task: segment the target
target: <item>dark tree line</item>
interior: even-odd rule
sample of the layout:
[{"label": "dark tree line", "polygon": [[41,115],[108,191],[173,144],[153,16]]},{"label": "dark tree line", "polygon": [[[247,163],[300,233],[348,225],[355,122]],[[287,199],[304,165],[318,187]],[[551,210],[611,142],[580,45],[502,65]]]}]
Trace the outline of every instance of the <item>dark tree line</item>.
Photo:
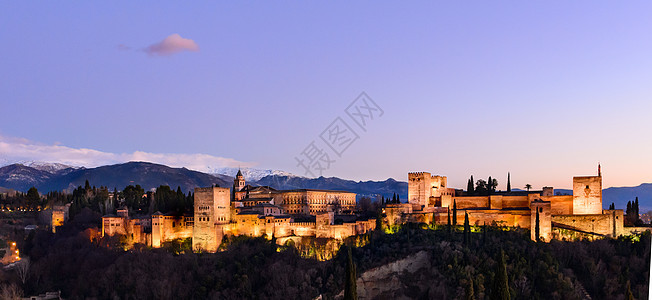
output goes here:
[{"label": "dark tree line", "polygon": [[636,197],[634,201],[628,201],[625,213],[626,215],[626,225],[633,226],[640,226],[644,225],[644,222],[640,219],[639,202],[638,197]]},{"label": "dark tree line", "polygon": [[[467,185],[467,195],[476,195],[481,196],[490,195],[496,192],[496,189],[498,185],[498,181],[490,176],[486,181],[482,179],[478,179],[475,183],[472,174],[469,180],[468,178]],[[511,192],[511,182],[508,186]]]}]

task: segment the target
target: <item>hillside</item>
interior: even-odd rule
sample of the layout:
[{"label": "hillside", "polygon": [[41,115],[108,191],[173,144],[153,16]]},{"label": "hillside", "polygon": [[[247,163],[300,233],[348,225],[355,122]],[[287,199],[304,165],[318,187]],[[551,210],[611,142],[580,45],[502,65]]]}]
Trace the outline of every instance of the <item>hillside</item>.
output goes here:
[{"label": "hillside", "polygon": [[42,192],[57,190],[71,190],[78,186],[83,186],[87,179],[91,185],[122,189],[128,185],[140,184],[146,190],[152,189],[162,185],[168,185],[173,188],[180,186],[184,192],[199,187],[210,186],[216,184],[227,188],[232,184],[227,176],[216,176],[181,168],[173,168],[158,164],[142,162],[128,162],[128,163],[104,166],[94,168],[64,169],[54,174],[18,164],[11,165],[0,168],[0,186],[15,189],[23,192],[33,186]]},{"label": "hillside", "polygon": [[407,183],[398,181],[391,178],[384,181],[360,181],[346,180],[335,177],[328,177],[311,178],[292,176],[285,176],[271,175],[263,178],[255,182],[256,184],[270,186],[277,189],[299,189],[303,188],[322,189],[338,190],[354,192],[361,196],[373,196],[379,194],[387,197],[391,197],[393,193],[398,193],[403,200],[407,199]]}]

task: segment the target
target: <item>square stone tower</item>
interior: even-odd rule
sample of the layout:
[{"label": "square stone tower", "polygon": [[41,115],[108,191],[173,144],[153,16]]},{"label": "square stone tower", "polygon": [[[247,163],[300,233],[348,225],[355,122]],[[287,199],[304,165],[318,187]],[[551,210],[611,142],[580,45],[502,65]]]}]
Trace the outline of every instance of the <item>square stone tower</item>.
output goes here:
[{"label": "square stone tower", "polygon": [[408,174],[408,203],[413,204],[422,205],[426,206],[431,195],[431,182],[432,178],[430,173],[426,172],[412,172]]},{"label": "square stone tower", "polygon": [[193,250],[200,251],[215,252],[221,242],[221,232],[218,232],[218,225],[225,224],[230,222],[230,188],[209,187],[207,188],[196,188],[194,196],[194,215],[193,238]]},{"label": "square stone tower", "polygon": [[536,226],[537,218],[536,216],[538,212],[539,218],[538,217],[539,224],[539,236],[540,240],[546,242],[550,241],[552,237],[551,214],[551,202],[549,201],[535,200],[530,203],[531,215],[531,239],[536,241]]},{"label": "square stone tower", "polygon": [[602,214],[602,180],[600,167],[598,167],[598,176],[591,176],[573,177],[573,214],[583,215],[584,214]]},{"label": "square stone tower", "polygon": [[408,203],[417,205],[428,206],[431,197],[441,197],[442,193],[446,191],[447,181],[447,176],[432,175],[428,172],[413,172],[408,174]]}]

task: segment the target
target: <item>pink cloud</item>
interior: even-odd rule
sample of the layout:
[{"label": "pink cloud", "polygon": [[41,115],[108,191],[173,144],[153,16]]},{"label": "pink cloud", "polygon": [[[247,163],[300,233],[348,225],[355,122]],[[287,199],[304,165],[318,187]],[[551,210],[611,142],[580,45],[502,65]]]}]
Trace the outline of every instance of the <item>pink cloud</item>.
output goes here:
[{"label": "pink cloud", "polygon": [[167,37],[160,42],[151,45],[144,49],[145,52],[151,55],[170,55],[184,51],[191,51],[195,52],[199,51],[199,47],[193,40],[189,39],[183,38],[178,34],[175,33]]}]

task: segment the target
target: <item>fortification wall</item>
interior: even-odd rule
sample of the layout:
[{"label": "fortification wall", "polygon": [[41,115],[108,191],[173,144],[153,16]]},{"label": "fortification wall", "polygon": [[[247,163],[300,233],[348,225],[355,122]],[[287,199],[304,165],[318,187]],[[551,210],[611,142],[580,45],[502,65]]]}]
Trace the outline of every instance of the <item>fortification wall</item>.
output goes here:
[{"label": "fortification wall", "polygon": [[623,219],[622,210],[616,210],[614,211],[608,211],[604,214],[578,215],[552,215],[552,222],[558,224],[559,224],[583,231],[595,233],[603,235],[613,236],[614,232],[616,236],[623,234],[623,229],[621,220]]},{"label": "fortification wall", "polygon": [[566,215],[573,214],[573,195],[562,195],[564,196],[559,196],[541,197],[542,200],[551,202],[551,215]]},{"label": "fortification wall", "polygon": [[502,199],[502,207],[505,208],[518,208],[529,207],[529,200],[527,196],[503,196]]},{"label": "fortification wall", "polygon": [[[524,228],[530,228],[530,211],[528,210],[507,211],[485,210],[475,210],[471,211],[468,211],[469,215],[469,224],[479,226],[486,224],[487,225],[510,226]],[[464,221],[464,211],[458,212],[458,224],[462,225]]]},{"label": "fortification wall", "polygon": [[[458,210],[462,209],[471,208],[487,208],[490,206],[489,201],[489,196],[470,196],[468,197],[453,197],[453,202],[456,206]],[[451,204],[450,208],[452,209],[453,205]]]}]

